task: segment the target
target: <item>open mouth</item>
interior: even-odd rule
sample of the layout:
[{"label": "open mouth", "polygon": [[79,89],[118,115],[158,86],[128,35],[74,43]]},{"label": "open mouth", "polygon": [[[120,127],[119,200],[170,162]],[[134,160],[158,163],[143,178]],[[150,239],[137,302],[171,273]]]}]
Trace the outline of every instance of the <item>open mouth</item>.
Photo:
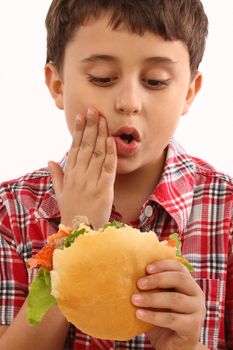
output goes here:
[{"label": "open mouth", "polygon": [[119,135],[120,139],[124,141],[124,142],[128,144],[132,142],[134,139],[133,135],[129,134],[123,134]]},{"label": "open mouth", "polygon": [[113,135],[114,137],[118,137],[119,138],[126,143],[130,143],[134,141],[139,142],[141,141],[141,137],[140,137],[139,133],[136,128],[127,126],[126,126],[118,129]]},{"label": "open mouth", "polygon": [[128,157],[136,153],[138,150],[140,146],[141,141],[141,137],[137,129],[131,126],[123,126],[118,129],[114,134],[113,132],[113,136],[115,140],[117,148],[117,152],[118,156]]}]

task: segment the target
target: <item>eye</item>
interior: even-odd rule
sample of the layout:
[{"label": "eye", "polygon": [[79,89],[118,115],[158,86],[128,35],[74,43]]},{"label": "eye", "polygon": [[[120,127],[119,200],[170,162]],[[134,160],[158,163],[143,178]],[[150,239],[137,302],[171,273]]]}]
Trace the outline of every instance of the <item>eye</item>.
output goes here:
[{"label": "eye", "polygon": [[92,75],[88,75],[88,80],[98,86],[100,86],[104,87],[112,85],[117,79],[117,77],[97,77]]},{"label": "eye", "polygon": [[145,79],[143,79],[144,84],[150,88],[152,89],[156,89],[158,90],[164,88],[164,87],[169,85],[170,79],[164,80]]}]

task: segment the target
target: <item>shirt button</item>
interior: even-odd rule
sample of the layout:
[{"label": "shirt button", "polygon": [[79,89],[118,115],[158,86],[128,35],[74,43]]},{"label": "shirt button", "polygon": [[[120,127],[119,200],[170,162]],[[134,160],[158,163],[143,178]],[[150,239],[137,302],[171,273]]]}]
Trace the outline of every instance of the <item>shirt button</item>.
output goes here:
[{"label": "shirt button", "polygon": [[40,219],[40,216],[38,212],[36,211],[34,211],[34,215],[36,219]]},{"label": "shirt button", "polygon": [[152,216],[153,212],[153,208],[149,205],[147,207],[146,205],[145,212],[146,217],[148,217],[148,218]]},{"label": "shirt button", "polygon": [[144,218],[145,220],[145,216],[142,212],[142,214],[140,214],[139,218],[140,222],[143,222]]}]

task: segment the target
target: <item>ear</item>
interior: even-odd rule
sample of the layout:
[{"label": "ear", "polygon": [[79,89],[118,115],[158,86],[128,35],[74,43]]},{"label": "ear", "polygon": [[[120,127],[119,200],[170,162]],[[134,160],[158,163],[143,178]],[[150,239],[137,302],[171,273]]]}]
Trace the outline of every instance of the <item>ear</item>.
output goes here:
[{"label": "ear", "polygon": [[53,63],[50,63],[46,64],[44,72],[45,76],[45,82],[56,105],[59,109],[64,109],[63,100],[63,83],[59,73],[58,72],[54,64]]},{"label": "ear", "polygon": [[195,76],[191,82],[189,86],[185,101],[185,104],[181,115],[185,115],[188,112],[191,105],[194,99],[201,88],[202,84],[202,74],[199,72],[197,72]]}]

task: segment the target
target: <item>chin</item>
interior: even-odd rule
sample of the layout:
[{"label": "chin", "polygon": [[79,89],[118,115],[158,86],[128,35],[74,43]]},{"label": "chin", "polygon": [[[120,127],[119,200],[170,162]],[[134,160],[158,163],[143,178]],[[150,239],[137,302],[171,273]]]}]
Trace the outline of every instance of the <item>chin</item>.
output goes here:
[{"label": "chin", "polygon": [[118,158],[117,169],[116,171],[117,175],[124,175],[129,174],[141,168],[136,162],[129,159],[125,159],[123,160]]}]

